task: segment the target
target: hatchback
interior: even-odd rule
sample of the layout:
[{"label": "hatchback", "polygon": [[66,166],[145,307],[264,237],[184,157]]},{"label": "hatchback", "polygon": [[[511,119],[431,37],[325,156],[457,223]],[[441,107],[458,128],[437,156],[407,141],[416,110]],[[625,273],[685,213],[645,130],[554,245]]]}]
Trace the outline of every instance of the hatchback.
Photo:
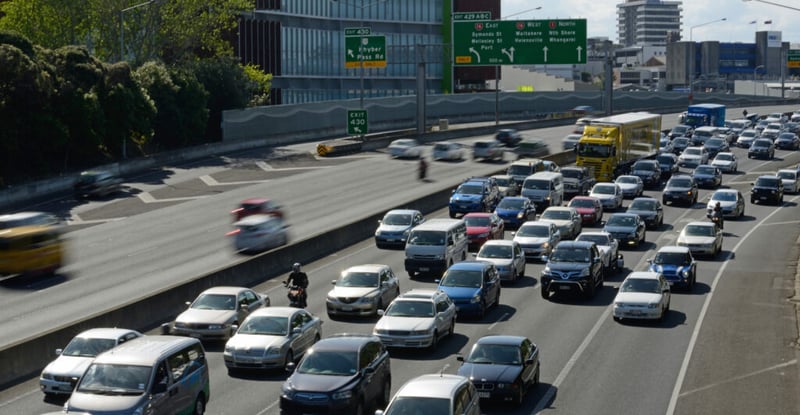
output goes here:
[{"label": "hatchback", "polygon": [[736,173],[738,170],[738,162],[737,158],[735,154],[731,152],[719,152],[711,162],[710,165],[718,168],[724,173]]},{"label": "hatchback", "polygon": [[672,286],[685,288],[690,291],[693,289],[696,279],[697,264],[691,252],[687,247],[677,246],[664,246],[658,250],[655,256],[647,261],[649,264],[649,270],[661,273],[667,279],[668,283]]},{"label": "hatchback", "polygon": [[662,193],[662,202],[665,206],[670,203],[674,204],[680,202],[685,204],[691,206],[697,202],[699,190],[696,182],[691,176],[683,175],[672,177],[667,183]]},{"label": "hatchback", "polygon": [[377,248],[397,248],[401,249],[405,247],[408,236],[411,230],[416,226],[424,222],[425,218],[420,211],[411,209],[396,209],[388,211],[384,216],[383,219],[379,221],[379,225],[374,235]]},{"label": "hatchback", "polygon": [[543,259],[544,257],[549,256],[556,245],[561,239],[561,235],[557,226],[553,222],[537,221],[528,221],[521,226],[513,235],[513,240],[518,242],[524,251],[527,260]]},{"label": "hatchback", "polygon": [[477,315],[479,317],[483,317],[489,308],[498,306],[501,293],[500,277],[496,267],[493,263],[486,261],[461,261],[450,266],[439,282],[438,289],[446,294],[456,306],[458,313]]},{"label": "hatchback", "polygon": [[476,160],[481,159],[492,161],[498,160],[502,162],[505,150],[503,147],[502,143],[496,140],[480,140],[473,143],[472,158]]},{"label": "hatchback", "polygon": [[683,229],[679,235],[676,243],[677,245],[686,247],[691,251],[693,255],[706,255],[710,257],[714,257],[721,251],[723,242],[723,234],[721,229],[714,223],[706,221],[704,222],[689,222]]},{"label": "hatchback", "polygon": [[599,199],[588,196],[577,196],[570,200],[568,206],[575,209],[580,215],[584,225],[594,225],[601,222],[603,218],[603,213],[604,213],[602,204]]},{"label": "hatchback", "polygon": [[638,214],[628,213],[614,213],[609,217],[602,231],[607,232],[620,242],[621,247],[632,245],[637,249],[646,239],[646,227],[645,223]]},{"label": "hatchback", "polygon": [[707,205],[707,215],[711,215],[716,204],[719,203],[723,214],[726,217],[741,218],[745,212],[745,201],[743,195],[737,189],[717,189],[711,196]]},{"label": "hatchback", "polygon": [[513,197],[509,196],[502,199],[495,209],[495,214],[499,216],[504,222],[506,228],[515,229],[528,220],[535,219],[536,213],[535,205],[526,197]]},{"label": "hatchback", "polygon": [[613,320],[618,321],[625,319],[653,319],[662,320],[669,310],[671,293],[669,284],[661,273],[650,271],[637,271],[628,275],[622,283],[618,292],[613,301]]},{"label": "hatchback", "polygon": [[589,196],[594,197],[600,200],[603,206],[604,210],[611,210],[623,208],[623,193],[621,187],[615,183],[597,183],[590,192]]}]

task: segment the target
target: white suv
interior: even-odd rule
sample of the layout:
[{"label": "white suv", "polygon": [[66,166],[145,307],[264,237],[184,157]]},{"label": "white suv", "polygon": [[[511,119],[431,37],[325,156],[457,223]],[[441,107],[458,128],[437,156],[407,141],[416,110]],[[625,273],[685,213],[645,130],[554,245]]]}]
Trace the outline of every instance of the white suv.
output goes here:
[{"label": "white suv", "polygon": [[378,310],[379,319],[376,323],[372,333],[382,341],[386,347],[413,348],[426,348],[435,349],[440,338],[453,334],[456,320],[456,308],[453,302],[443,291],[430,289],[413,289],[394,299],[385,310]]},{"label": "white suv", "polygon": [[421,414],[464,415],[480,415],[479,399],[477,391],[472,383],[467,377],[449,374],[425,374],[412,379],[405,383],[396,393],[384,411],[376,410],[375,415]]}]

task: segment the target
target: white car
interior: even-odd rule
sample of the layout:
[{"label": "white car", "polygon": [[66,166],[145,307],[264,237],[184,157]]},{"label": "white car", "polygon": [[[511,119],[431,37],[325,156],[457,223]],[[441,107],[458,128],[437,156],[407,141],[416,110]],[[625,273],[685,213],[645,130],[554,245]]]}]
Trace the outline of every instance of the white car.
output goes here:
[{"label": "white car", "polygon": [[373,335],[377,336],[386,347],[409,348],[426,348],[435,349],[440,339],[453,334],[456,321],[456,306],[443,291],[431,289],[413,289],[396,298],[385,310],[379,310],[380,319],[376,323],[373,330]]},{"label": "white car", "polygon": [[707,215],[711,215],[717,203],[720,203],[720,207],[723,213],[724,217],[728,217],[739,218],[743,216],[745,212],[745,200],[741,192],[735,189],[719,189],[714,192],[710,198],[706,209]]},{"label": "white car", "polygon": [[457,143],[447,142],[438,142],[433,145],[433,160],[460,160],[464,159],[464,150],[461,144]]},{"label": "white car", "polygon": [[186,302],[188,309],[178,315],[172,324],[166,323],[162,325],[162,333],[167,334],[188,336],[206,340],[228,340],[235,332],[235,328],[252,312],[262,307],[269,307],[270,299],[266,294],[254,292],[251,288],[232,286],[217,286],[205,290],[192,302]]},{"label": "white car", "polygon": [[614,182],[621,188],[623,193],[623,197],[632,198],[638,197],[642,195],[644,190],[644,183],[639,176],[631,175],[620,175]]},{"label": "white car", "polygon": [[426,414],[449,415],[481,415],[480,402],[481,393],[489,394],[486,392],[478,392],[469,377],[450,374],[443,374],[434,373],[421,375],[406,382],[396,393],[389,403],[385,410],[376,410],[375,415],[394,414]]},{"label": "white car", "polygon": [[679,157],[678,162],[679,167],[691,167],[693,168],[703,164],[708,164],[709,154],[705,147],[694,146],[692,147],[688,147],[683,151]]},{"label": "white car", "polygon": [[701,222],[689,222],[679,234],[676,245],[681,246],[688,247],[691,252],[694,256],[706,255],[712,257],[718,254],[721,250],[723,239],[723,234],[721,229],[719,229],[715,223],[709,221]]},{"label": "white car", "polygon": [[671,292],[669,284],[661,273],[650,271],[637,271],[629,274],[622,283],[616,296],[613,301],[613,320],[618,321],[625,319],[653,319],[662,320],[670,309]]},{"label": "white car", "polygon": [[66,396],[71,394],[77,382],[97,355],[125,342],[143,336],[139,331],[119,328],[94,328],[82,332],[73,338],[64,349],[56,349],[55,354],[59,356],[45,367],[40,376],[40,388],[46,397]]},{"label": "white car", "polygon": [[777,176],[781,178],[784,188],[784,192],[789,193],[796,194],[800,189],[800,184],[798,181],[799,178],[797,169],[782,169],[777,171]]},{"label": "white car", "polygon": [[255,214],[247,216],[233,224],[234,230],[227,233],[226,235],[232,238],[235,251],[251,253],[263,251],[288,244],[288,226],[281,217],[263,214]]},{"label": "white car", "polygon": [[378,264],[367,264],[350,267],[343,271],[337,280],[332,281],[334,288],[327,294],[326,305],[328,316],[375,316],[378,310],[382,309],[400,294],[399,280],[388,265]]},{"label": "white car", "polygon": [[583,134],[569,134],[562,139],[562,149],[565,151],[574,150],[577,145],[579,141]]},{"label": "white car", "polygon": [[623,195],[621,187],[615,183],[602,182],[604,183],[596,183],[590,192],[589,196],[594,197],[600,200],[603,206],[604,210],[613,210],[622,208],[623,204]]},{"label": "white car", "polygon": [[738,170],[738,160],[735,154],[731,152],[719,152],[715,157],[710,164],[720,169],[724,173],[736,173]]},{"label": "white car", "polygon": [[749,148],[753,141],[758,138],[759,134],[755,129],[749,128],[742,131],[739,135],[735,144],[739,147],[745,148]]},{"label": "white car", "polygon": [[606,272],[616,272],[624,267],[624,261],[623,257],[619,252],[619,241],[613,237],[610,233],[601,231],[593,232],[582,232],[574,239],[577,241],[585,241],[594,242],[601,254]]},{"label": "white car", "polygon": [[487,240],[481,247],[475,258],[477,260],[487,261],[493,263],[498,272],[501,281],[507,281],[516,282],[525,275],[526,261],[525,254],[519,242],[511,240],[498,240]]},{"label": "white car", "polygon": [[418,158],[422,156],[423,152],[423,147],[414,139],[398,139],[391,142],[387,149],[390,157],[397,158]]}]

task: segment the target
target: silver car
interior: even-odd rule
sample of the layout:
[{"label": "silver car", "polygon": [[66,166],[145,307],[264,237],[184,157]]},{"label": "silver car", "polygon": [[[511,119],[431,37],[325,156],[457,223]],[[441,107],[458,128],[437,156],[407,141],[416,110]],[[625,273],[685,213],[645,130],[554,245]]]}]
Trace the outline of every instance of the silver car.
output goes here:
[{"label": "silver car", "polygon": [[561,235],[557,226],[553,222],[537,221],[527,221],[521,225],[519,229],[513,233],[513,240],[519,243],[522,248],[527,260],[541,259],[545,256],[549,256],[555,246],[561,239]]},{"label": "silver car", "polygon": [[403,348],[428,348],[435,349],[440,339],[453,334],[456,321],[456,306],[448,296],[442,291],[429,289],[414,289],[398,297],[390,304],[386,310],[379,310],[380,319],[376,323],[373,330],[373,335],[377,336],[385,346]]},{"label": "silver car", "polygon": [[355,316],[375,316],[378,310],[382,309],[400,294],[399,280],[388,265],[376,264],[368,264],[350,267],[341,273],[339,279],[332,281],[334,288],[328,294],[326,300],[327,315],[331,317],[344,315]]},{"label": "silver car", "polygon": [[780,177],[783,183],[785,193],[797,194],[800,189],[800,183],[798,173],[796,169],[782,169],[777,171],[777,176]]},{"label": "silver car", "polygon": [[73,338],[64,349],[56,349],[55,353],[58,357],[47,365],[40,375],[40,388],[48,399],[59,395],[64,396],[71,394],[78,381],[97,355],[125,342],[143,335],[139,332],[134,330],[119,328],[94,328],[82,332]]},{"label": "silver car", "polygon": [[605,270],[608,276],[611,272],[616,272],[620,270],[624,267],[624,261],[623,257],[619,252],[619,241],[614,238],[610,233],[602,231],[597,231],[593,232],[583,232],[576,237],[575,241],[587,241],[595,243],[602,257]]},{"label": "silver car", "polygon": [[597,183],[590,192],[589,196],[594,197],[600,200],[603,206],[604,210],[613,210],[622,208],[623,204],[623,195],[621,187],[615,183],[605,183]]},{"label": "silver car", "polygon": [[526,259],[525,254],[520,245],[517,241],[509,240],[489,240],[483,244],[475,259],[487,261],[493,263],[498,271],[501,281],[510,281],[514,282],[525,276]]},{"label": "silver car", "polygon": [[192,302],[187,302],[188,309],[179,315],[171,325],[162,325],[162,331],[166,334],[180,335],[194,337],[206,340],[226,340],[232,336],[235,330],[234,326],[238,325],[252,312],[262,307],[270,306],[270,298],[265,294],[257,293],[251,289],[243,287],[227,286],[219,286],[205,290]]},{"label": "silver car", "polygon": [[719,168],[722,172],[727,173],[736,173],[738,170],[738,163],[737,158],[735,154],[731,152],[719,152],[715,157],[710,163],[713,166]]},{"label": "silver car", "polygon": [[423,152],[423,147],[414,139],[398,139],[391,142],[387,149],[390,157],[395,158],[418,158],[422,156]]},{"label": "silver car", "polygon": [[549,221],[555,223],[559,230],[562,239],[572,239],[582,231],[582,218],[575,208],[559,206],[553,206],[545,209],[539,218],[540,221]]},{"label": "silver car", "polygon": [[293,307],[269,307],[256,310],[245,319],[237,330],[234,336],[229,339],[224,347],[223,358],[229,374],[239,369],[284,369],[288,363],[294,362],[322,337],[322,321],[316,316],[304,309]]},{"label": "silver car", "polygon": [[633,198],[638,197],[642,195],[644,190],[644,183],[639,176],[629,175],[620,175],[614,182],[622,189],[623,197],[628,198]]},{"label": "silver car", "polygon": [[258,252],[286,245],[288,241],[288,226],[281,217],[263,214],[256,214],[247,216],[233,224],[235,229],[226,234],[233,239],[234,249],[239,252],[252,253]]},{"label": "silver car", "polygon": [[680,246],[688,247],[692,254],[696,256],[705,255],[713,257],[721,251],[723,240],[723,234],[722,230],[718,228],[716,224],[709,221],[710,222],[691,222],[687,224],[681,232],[677,240],[677,245]]},{"label": "silver car", "polygon": [[475,387],[468,377],[450,374],[426,374],[414,378],[405,383],[396,393],[389,403],[385,410],[376,410],[374,415],[395,414],[426,414],[449,415],[481,415],[479,399],[481,392],[477,391]]},{"label": "silver car", "polygon": [[613,302],[613,318],[616,322],[625,319],[653,319],[662,320],[670,309],[671,292],[670,285],[661,273],[650,271],[633,272],[627,276],[621,285],[618,293]]}]

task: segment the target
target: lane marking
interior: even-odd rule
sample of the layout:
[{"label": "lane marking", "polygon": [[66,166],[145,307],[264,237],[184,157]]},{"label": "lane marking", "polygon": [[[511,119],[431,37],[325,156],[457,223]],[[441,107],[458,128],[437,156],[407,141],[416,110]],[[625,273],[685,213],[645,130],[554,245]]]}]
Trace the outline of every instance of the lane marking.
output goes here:
[{"label": "lane marking", "polygon": [[723,384],[735,382],[741,380],[768,372],[797,364],[797,359],[790,360],[792,361],[779,364],[756,371],[746,374],[733,377],[729,379],[723,381],[717,382],[698,388],[684,392],[679,396],[683,397],[699,392],[710,389]]}]

